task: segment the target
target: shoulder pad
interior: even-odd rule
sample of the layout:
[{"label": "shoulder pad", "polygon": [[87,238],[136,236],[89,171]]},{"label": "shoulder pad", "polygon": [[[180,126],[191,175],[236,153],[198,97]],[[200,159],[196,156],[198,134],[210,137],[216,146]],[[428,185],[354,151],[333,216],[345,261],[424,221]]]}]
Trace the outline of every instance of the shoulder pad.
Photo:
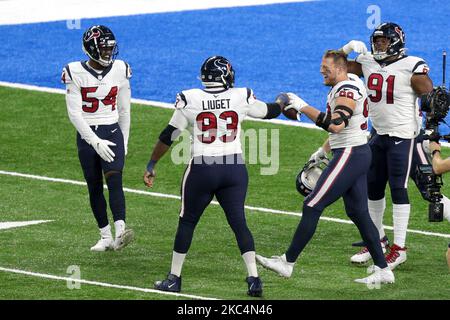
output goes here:
[{"label": "shoulder pad", "polygon": [[61,81],[63,84],[67,84],[72,83],[72,77],[71,72],[69,66],[70,65],[66,65],[63,69],[61,77]]},{"label": "shoulder pad", "polygon": [[363,97],[363,93],[360,88],[356,83],[351,83],[351,81],[346,81],[343,83],[339,84],[339,86],[335,93],[334,98],[341,97],[346,97],[354,100],[358,100],[362,98]]},{"label": "shoulder pad", "polygon": [[411,72],[415,74],[427,74],[429,71],[429,67],[426,62],[422,59],[417,57],[410,57],[411,59]]},{"label": "shoulder pad", "polygon": [[176,97],[175,108],[178,109],[184,109],[187,105],[188,104],[187,101],[185,94],[183,92],[179,92]]},{"label": "shoulder pad", "polygon": [[256,101],[256,97],[252,89],[248,88],[246,88],[246,100],[248,104],[252,104]]},{"label": "shoulder pad", "polygon": [[125,62],[124,62],[126,70],[125,74],[127,79],[130,79],[132,76],[132,70],[129,64]]}]

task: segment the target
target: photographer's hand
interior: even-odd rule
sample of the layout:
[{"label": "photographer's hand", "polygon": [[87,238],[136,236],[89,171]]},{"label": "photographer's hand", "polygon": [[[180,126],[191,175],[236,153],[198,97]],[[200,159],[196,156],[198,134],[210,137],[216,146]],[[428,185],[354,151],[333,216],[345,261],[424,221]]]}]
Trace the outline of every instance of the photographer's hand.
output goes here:
[{"label": "photographer's hand", "polygon": [[440,153],[441,149],[441,145],[439,143],[432,141],[430,141],[429,146],[429,150],[432,155],[434,155],[434,151],[439,151]]}]

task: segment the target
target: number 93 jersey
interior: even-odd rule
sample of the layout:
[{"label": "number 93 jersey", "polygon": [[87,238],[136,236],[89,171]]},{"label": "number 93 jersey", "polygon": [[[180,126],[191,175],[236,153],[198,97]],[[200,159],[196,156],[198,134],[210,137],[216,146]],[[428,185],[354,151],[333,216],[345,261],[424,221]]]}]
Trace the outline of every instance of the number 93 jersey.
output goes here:
[{"label": "number 93 jersey", "polygon": [[418,124],[419,111],[416,103],[417,97],[411,85],[411,77],[415,74],[428,74],[429,68],[425,61],[420,58],[412,56],[403,56],[398,59],[391,62],[382,63],[377,62],[370,53],[359,55],[355,61],[361,64],[369,99],[369,116],[373,126],[379,135],[387,135],[407,139],[415,138],[419,132]]},{"label": "number 93 jersey", "polygon": [[348,74],[348,80],[342,81],[336,84],[330,91],[327,98],[327,113],[333,113],[336,106],[336,99],[340,97],[346,97],[355,101],[355,108],[352,116],[349,120],[349,125],[338,133],[329,133],[329,141],[331,149],[350,147],[363,145],[367,143],[367,120],[368,114],[367,95],[366,90],[362,81],[359,77],[353,74]]},{"label": "number 93 jersey", "polygon": [[180,130],[188,129],[191,134],[191,153],[193,157],[200,156],[219,156],[242,153],[240,138],[241,128],[241,123],[247,115],[254,117],[263,118],[267,112],[267,105],[260,101],[256,100],[251,89],[245,88],[235,88],[216,90],[205,88],[207,89],[192,89],[183,91],[177,95],[175,106],[176,109],[169,123],[171,125]]},{"label": "number 93 jersey", "polygon": [[81,112],[83,118],[89,126],[98,125],[109,125],[118,122],[119,116],[116,104],[119,104],[120,109],[121,103],[122,92],[129,92],[129,78],[131,78],[131,70],[128,64],[121,60],[115,60],[112,64],[100,72],[93,69],[85,62],[73,62],[64,67],[62,75],[61,81],[66,84],[67,92],[67,101],[69,112]]}]

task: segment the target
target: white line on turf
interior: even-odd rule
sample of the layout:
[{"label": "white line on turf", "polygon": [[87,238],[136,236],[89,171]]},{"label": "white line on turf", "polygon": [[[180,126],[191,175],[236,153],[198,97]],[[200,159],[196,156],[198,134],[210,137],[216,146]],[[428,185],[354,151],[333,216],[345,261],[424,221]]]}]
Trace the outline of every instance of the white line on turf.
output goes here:
[{"label": "white line on turf", "polygon": [[20,227],[24,227],[26,226],[40,224],[50,222],[54,220],[32,220],[30,221],[22,221],[4,222],[0,222],[0,230],[15,228]]},{"label": "white line on turf", "polygon": [[150,293],[174,296],[185,298],[197,299],[202,300],[219,300],[216,298],[206,297],[194,295],[177,293],[168,292],[145,288],[136,287],[132,286],[120,285],[113,284],[101,282],[81,279],[75,279],[70,277],[66,277],[58,276],[47,274],[32,272],[16,269],[0,267],[0,271],[19,274],[48,279],[65,281],[76,282],[84,284],[120,289]]},{"label": "white line on turf", "polygon": [[197,0],[193,1],[179,0],[135,0],[131,1],[117,0],[89,0],[89,10],[86,10],[86,0],[72,0],[68,1],[54,0],[15,0],[13,1],[0,1],[0,25],[5,24],[17,24],[79,19],[107,17],[114,16],[127,16],[129,15],[174,12],[190,10],[203,10],[207,9],[261,5],[295,2],[303,2],[309,0]]},{"label": "white line on turf", "polygon": [[[6,175],[52,182],[57,182],[70,184],[77,185],[86,185],[86,183],[79,181],[64,179],[47,177],[43,176],[26,174],[15,172],[6,171],[0,170],[0,175]],[[245,208],[249,210],[275,214],[287,215],[300,217],[302,213],[267,208],[250,206],[246,205]],[[136,194],[147,195],[155,197],[166,198],[180,200],[180,196],[168,194],[144,191],[135,189],[126,188],[125,187],[123,191]],[[408,229],[407,231],[410,233],[447,238],[450,238],[450,234],[446,234],[416,230]],[[347,224],[353,224],[352,221],[343,219],[327,217],[322,216],[320,219],[326,221]],[[393,227],[389,226],[384,226],[385,229],[389,230],[393,230]],[[210,202],[215,205],[220,205],[217,201]],[[108,187],[105,185],[103,186],[106,188]]]},{"label": "white line on turf", "polygon": [[[312,123],[278,119],[260,119],[248,117],[243,121],[249,121],[262,122],[288,126],[293,126],[306,128],[318,130],[323,130]],[[42,92],[58,94],[65,94],[65,90],[53,88],[30,85],[25,84],[0,81],[0,86],[26,90]],[[174,110],[173,104],[163,102],[148,100],[132,98],[131,101],[132,103],[144,105],[149,106],[153,106],[161,108]],[[441,140],[441,145],[445,147],[450,147],[450,143]]]}]

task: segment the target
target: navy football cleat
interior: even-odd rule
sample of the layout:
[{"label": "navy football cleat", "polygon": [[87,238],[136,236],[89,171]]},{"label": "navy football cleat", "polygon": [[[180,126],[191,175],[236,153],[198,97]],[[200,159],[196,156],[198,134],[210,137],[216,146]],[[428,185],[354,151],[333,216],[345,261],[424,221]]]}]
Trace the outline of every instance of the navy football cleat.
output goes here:
[{"label": "navy football cleat", "polygon": [[250,276],[246,278],[246,282],[248,283],[248,290],[247,294],[250,296],[255,297],[260,297],[262,296],[262,292],[263,286],[261,279],[258,277],[256,277]]},{"label": "navy football cleat", "polygon": [[180,292],[181,290],[181,276],[179,277],[170,273],[169,273],[166,279],[161,281],[156,281],[154,285],[154,288],[158,290],[164,291],[175,292]]},{"label": "navy football cleat", "polygon": [[[352,243],[352,246],[357,247],[365,247],[366,245],[364,241],[362,241],[358,242]],[[387,236],[385,235],[381,240],[381,241],[386,243],[388,244],[389,242]]]}]

